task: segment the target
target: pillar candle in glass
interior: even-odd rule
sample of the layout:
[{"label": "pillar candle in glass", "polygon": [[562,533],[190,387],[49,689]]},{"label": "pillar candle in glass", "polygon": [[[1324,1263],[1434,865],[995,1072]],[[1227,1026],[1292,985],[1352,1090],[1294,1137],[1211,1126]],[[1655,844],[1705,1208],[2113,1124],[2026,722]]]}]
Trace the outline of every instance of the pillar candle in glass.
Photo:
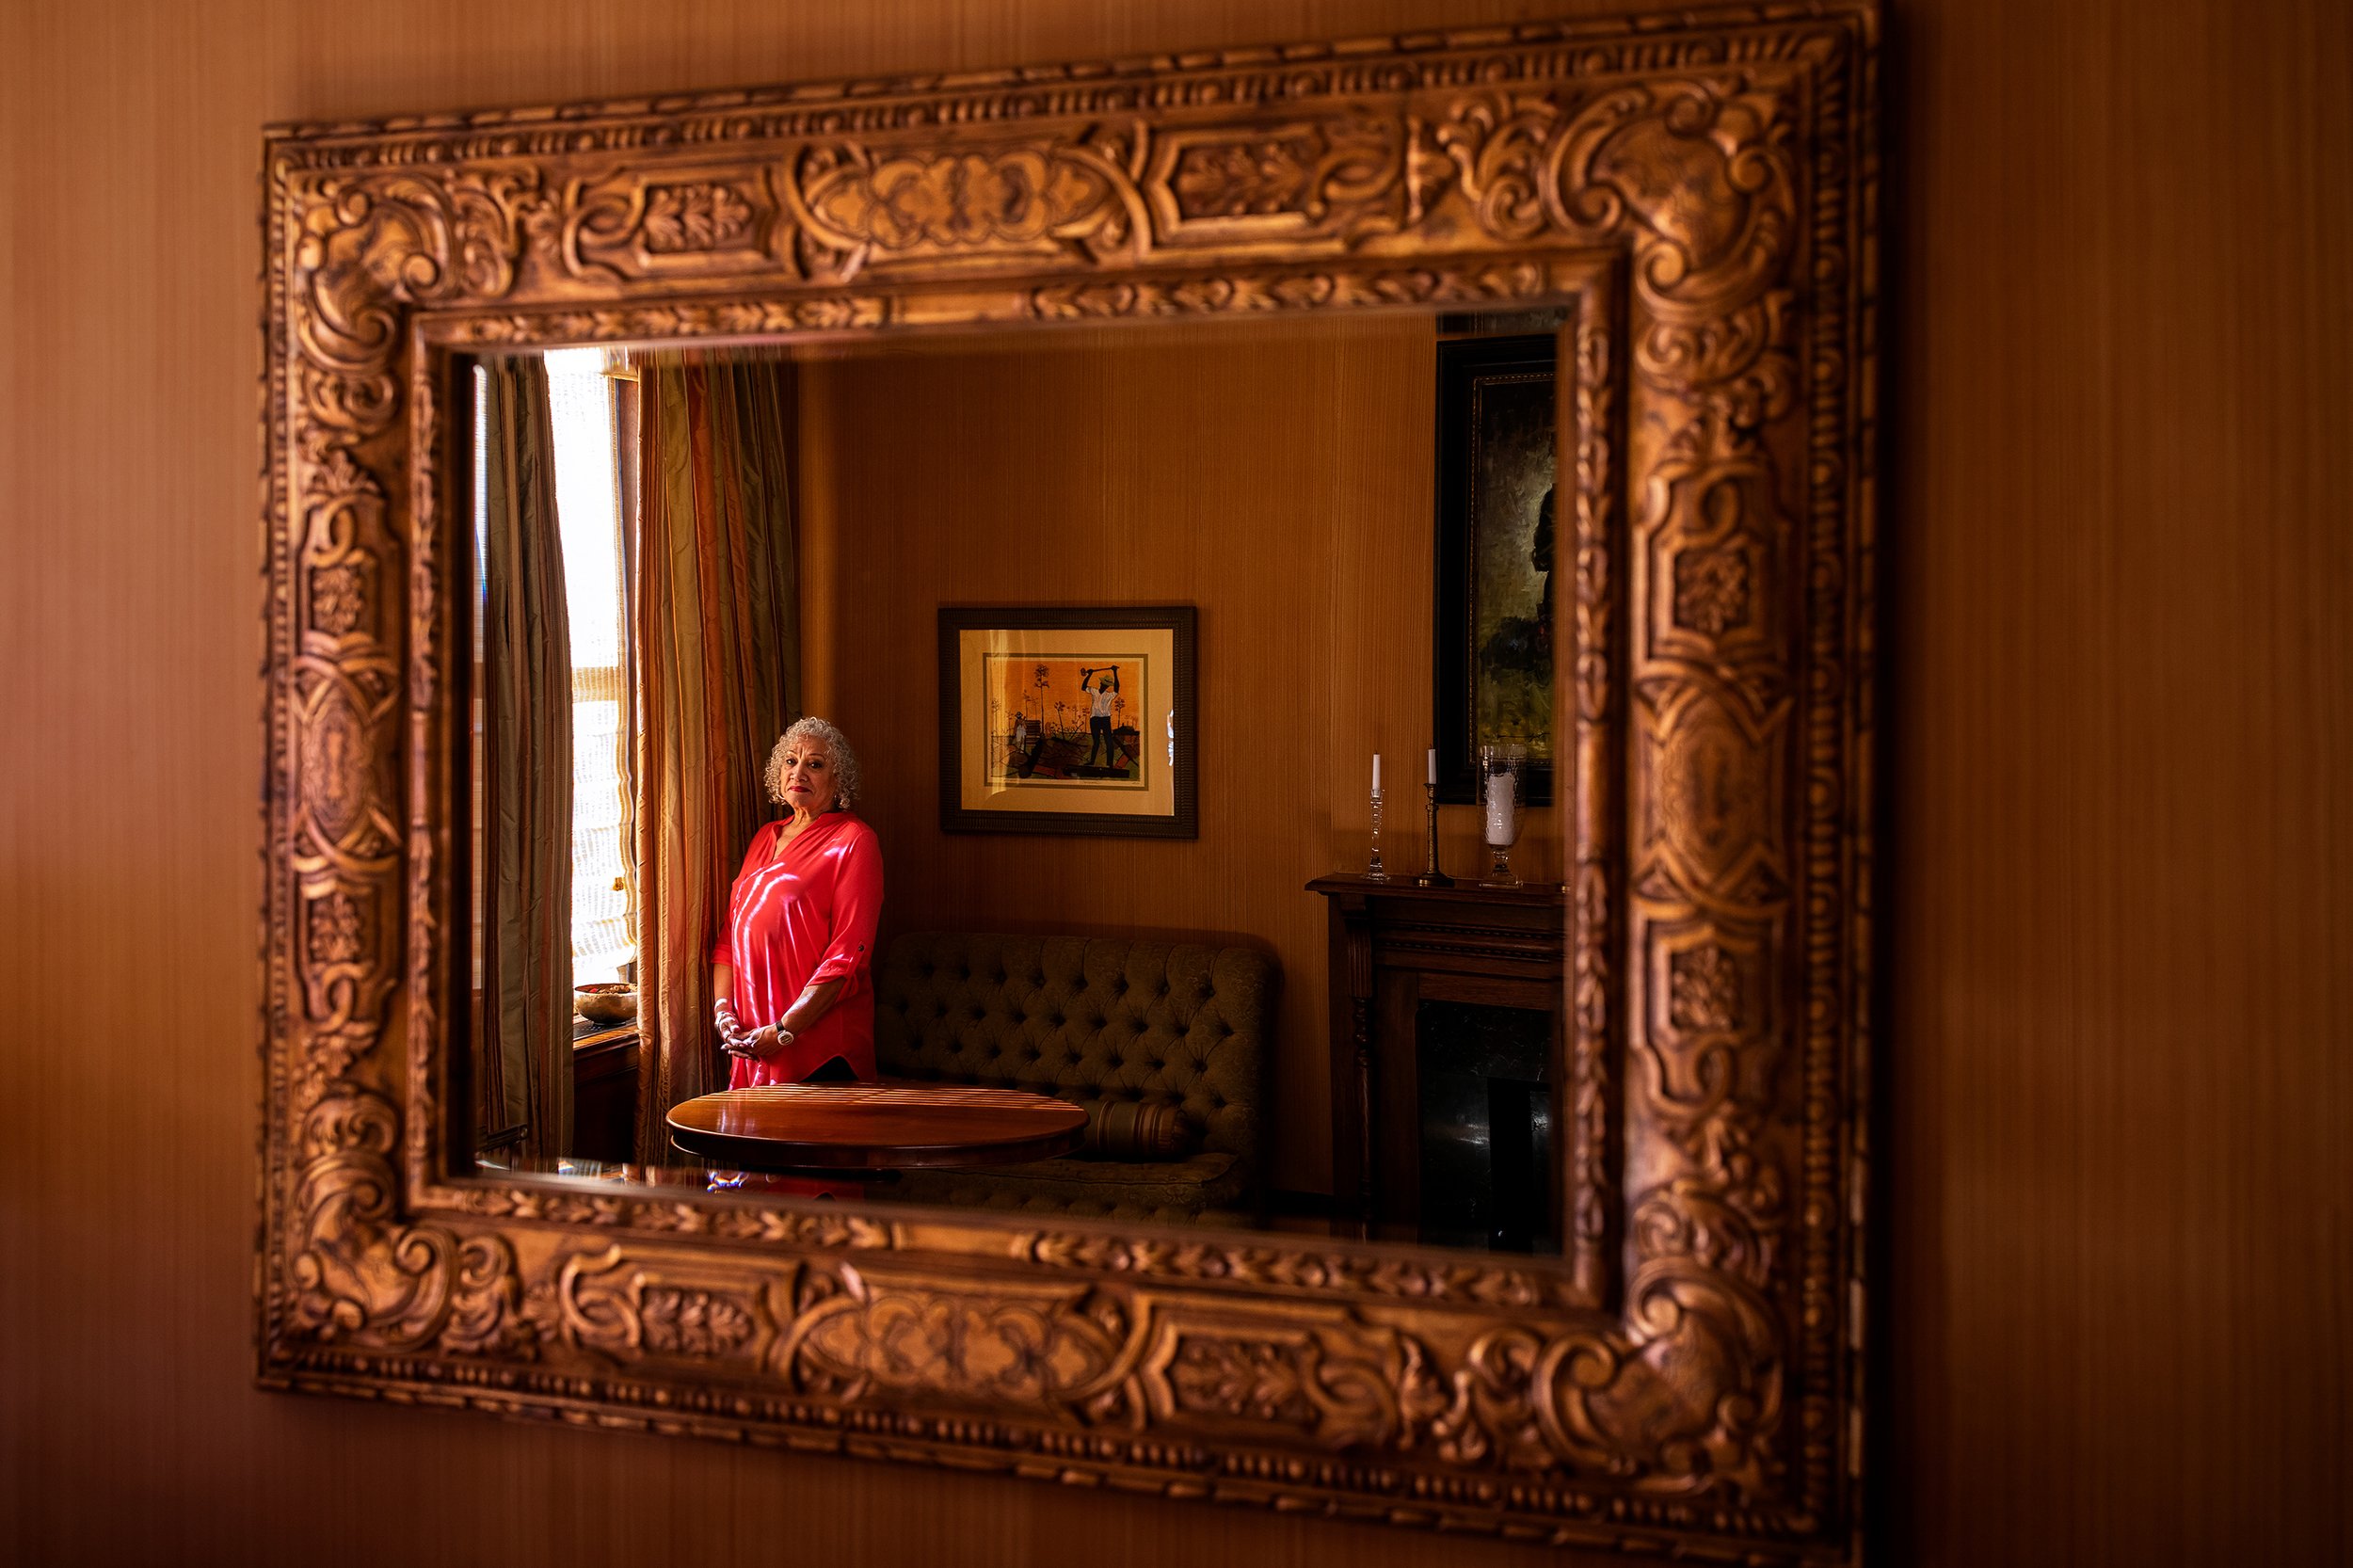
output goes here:
[{"label": "pillar candle in glass", "polygon": [[1504,888],[1522,885],[1510,864],[1510,851],[1519,836],[1526,794],[1526,748],[1515,744],[1480,747],[1478,780],[1485,839],[1492,855],[1490,872],[1481,886]]}]

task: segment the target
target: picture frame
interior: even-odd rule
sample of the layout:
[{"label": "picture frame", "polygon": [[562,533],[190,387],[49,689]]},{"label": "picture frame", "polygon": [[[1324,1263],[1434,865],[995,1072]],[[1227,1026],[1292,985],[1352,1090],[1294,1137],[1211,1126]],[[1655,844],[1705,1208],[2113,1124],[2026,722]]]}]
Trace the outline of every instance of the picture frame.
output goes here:
[{"label": "picture frame", "polygon": [[1054,607],[948,607],[938,611],[940,823],[944,831],[1180,838],[1197,838],[1196,616],[1191,605]]},{"label": "picture frame", "polygon": [[[264,147],[261,534],[266,555],[253,1368],[262,1387],[887,1462],[1636,1557],[1807,1568],[1859,1561],[1873,1445],[1863,1434],[1870,1311],[1873,803],[1881,18],[1877,0],[1522,23],[1471,31],[271,128]],[[1560,308],[1575,312],[1560,367],[1576,437],[1562,512],[1577,568],[1556,596],[1566,1033],[1577,1191],[1561,1259],[1497,1258],[1345,1236],[1197,1231],[1072,1215],[911,1208],[478,1168],[461,1141],[464,893],[462,462],[456,370],[486,349],[905,340],[952,330]]]},{"label": "picture frame", "polygon": [[1521,744],[1529,755],[1527,805],[1552,805],[1554,763],[1554,661],[1550,580],[1563,520],[1557,512],[1557,334],[1546,331],[1441,338],[1437,349],[1433,730],[1438,752],[1439,801],[1464,805],[1476,800],[1474,763],[1483,744]]}]

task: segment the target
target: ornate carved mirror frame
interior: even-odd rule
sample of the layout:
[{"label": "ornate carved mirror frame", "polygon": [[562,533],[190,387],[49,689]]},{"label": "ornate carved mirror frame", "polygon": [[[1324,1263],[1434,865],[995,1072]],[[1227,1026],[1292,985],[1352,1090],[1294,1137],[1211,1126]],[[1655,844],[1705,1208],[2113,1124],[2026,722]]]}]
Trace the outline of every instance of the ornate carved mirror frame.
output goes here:
[{"label": "ornate carved mirror frame", "polygon": [[[1717,1560],[1840,1561],[1858,1552],[1871,613],[1876,8],[1832,3],[283,130],[265,148],[267,736],[264,1187],[256,1332],[264,1384],[766,1443]],[[1538,300],[1574,307],[1575,571],[1560,592],[1570,759],[1574,1226],[1559,1263],[1262,1234],[1178,1233],[479,1174],[445,1145],[453,965],[450,643],[452,477],[438,458],[456,357],[486,345],[747,339],[1390,308],[1490,309]]]}]

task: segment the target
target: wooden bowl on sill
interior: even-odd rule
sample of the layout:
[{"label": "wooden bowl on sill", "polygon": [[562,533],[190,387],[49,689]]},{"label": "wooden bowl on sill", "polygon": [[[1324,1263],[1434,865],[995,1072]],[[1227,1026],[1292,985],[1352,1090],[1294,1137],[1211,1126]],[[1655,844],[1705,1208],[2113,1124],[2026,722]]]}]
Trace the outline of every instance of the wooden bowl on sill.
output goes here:
[{"label": "wooden bowl on sill", "polygon": [[593,1022],[615,1025],[636,1017],[638,1001],[633,986],[619,982],[576,985],[576,1013]]}]

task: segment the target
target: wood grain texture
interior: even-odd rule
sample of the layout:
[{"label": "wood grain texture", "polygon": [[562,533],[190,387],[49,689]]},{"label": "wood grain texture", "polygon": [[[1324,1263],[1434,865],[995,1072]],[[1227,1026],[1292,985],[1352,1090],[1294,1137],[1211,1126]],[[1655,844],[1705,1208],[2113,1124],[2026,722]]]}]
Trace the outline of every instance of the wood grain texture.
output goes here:
[{"label": "wood grain texture", "polygon": [[[2353,41],[2336,0],[2082,6],[1939,0],[1897,7],[1887,105],[1904,184],[1892,212],[1891,540],[1886,1022],[1882,1048],[1881,1561],[1931,1564],[2317,1564],[2353,1556],[2342,1485],[2352,1304],[2353,846],[2344,783],[2353,726],[2353,453],[2346,294]],[[1569,9],[1470,0],[1098,6],[1077,0],[480,7],[249,0],[210,7],[22,5],[1,8],[0,471],[8,476],[0,588],[0,988],[13,1007],[0,1121],[0,1557],[31,1564],[307,1561],[330,1529],[355,1561],[683,1564],[801,1558],[876,1563],[1065,1561],[1079,1541],[1129,1564],[1553,1562],[1534,1551],[971,1477],[255,1394],[248,1384],[254,1163],[255,656],[253,169],[262,121],[1408,28]],[[42,1106],[104,1086],[118,1128],[104,1148]],[[357,1504],[389,1475],[420,1489],[414,1508]],[[137,1201],[131,1234],[89,1228]]]},{"label": "wood grain texture", "polygon": [[[1284,974],[1274,1051],[1271,1178],[1278,1189],[1329,1191],[1323,910],[1305,884],[1328,871],[1363,869],[1372,752],[1385,754],[1385,851],[1392,867],[1421,864],[1423,760],[1430,739],[1434,317],[1076,330],[1023,343],[816,360],[803,366],[803,508],[808,702],[843,726],[860,750],[868,787],[860,808],[881,834],[889,868],[887,931],[968,929],[1128,935],[1271,947]],[[1108,602],[1191,602],[1200,613],[1200,839],[1181,842],[943,834],[936,809],[934,613],[941,604]],[[1557,809],[1531,811],[1517,859],[1527,875],[1561,876]],[[1473,808],[1441,808],[1442,862],[1462,873],[1483,865]]]},{"label": "wood grain texture", "polygon": [[1896,1561],[2313,1564],[2353,1559],[2345,1490],[2353,1338],[2353,312],[2341,279],[2353,236],[2353,29],[2342,5],[2169,3],[2138,7],[1934,6],[1901,17],[1889,116],[1907,190],[1894,208],[1890,635],[1886,1023],[1881,1058],[1884,1213],[1888,1559]]},{"label": "wood grain texture", "polygon": [[1078,1147],[1088,1119],[1084,1108],[1045,1096],[994,1087],[876,1086],[792,1083],[727,1091],[696,1097],[671,1109],[667,1119],[675,1140],[701,1156],[742,1161],[755,1169],[917,1169],[972,1166],[1056,1158]]}]

